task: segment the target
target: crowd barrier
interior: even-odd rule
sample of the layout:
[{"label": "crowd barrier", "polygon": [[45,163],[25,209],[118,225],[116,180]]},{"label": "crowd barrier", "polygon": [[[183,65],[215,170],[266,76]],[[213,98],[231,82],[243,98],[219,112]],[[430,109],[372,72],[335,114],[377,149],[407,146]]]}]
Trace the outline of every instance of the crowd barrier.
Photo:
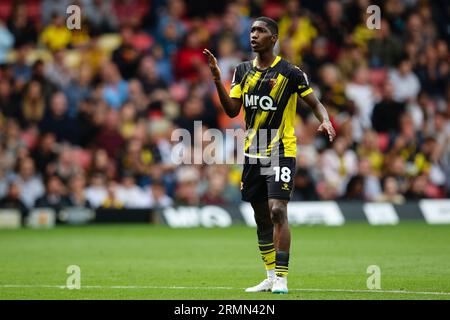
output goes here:
[{"label": "crowd barrier", "polygon": [[[19,210],[13,209],[0,209],[0,228],[17,228],[21,227],[40,228],[50,228],[60,224],[77,225],[96,223],[133,223],[162,224],[174,228],[208,227],[228,227],[238,223],[252,227],[255,226],[252,207],[247,202],[239,205],[226,206],[210,205],[197,207],[181,206],[176,206],[164,208],[132,209],[109,209],[101,208],[94,210],[83,208],[65,208],[57,212],[50,208],[35,208],[30,211],[27,216],[22,216]],[[290,225],[319,225],[339,226],[351,221],[357,221],[366,222],[371,225],[395,225],[405,221],[423,221],[429,224],[450,224],[450,199],[441,200],[424,200],[407,202],[401,205],[386,203],[331,201],[291,202],[288,205],[288,217]]]}]

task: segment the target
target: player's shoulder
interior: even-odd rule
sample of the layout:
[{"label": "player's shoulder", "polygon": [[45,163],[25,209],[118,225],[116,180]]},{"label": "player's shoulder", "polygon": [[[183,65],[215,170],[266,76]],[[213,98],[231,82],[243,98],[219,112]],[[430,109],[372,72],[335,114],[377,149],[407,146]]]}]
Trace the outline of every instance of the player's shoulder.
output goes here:
[{"label": "player's shoulder", "polygon": [[238,64],[237,65],[235,69],[236,69],[236,71],[244,72],[248,70],[249,69],[251,69],[253,64],[252,60],[248,60],[250,61],[243,61]]},{"label": "player's shoulder", "polygon": [[280,63],[282,64],[281,67],[286,70],[286,72],[290,75],[302,75],[306,73],[298,66],[284,59],[281,59]]},{"label": "player's shoulder", "polygon": [[308,82],[308,78],[305,72],[298,66],[286,60],[282,59],[280,62],[282,63],[281,67],[284,71],[288,78],[301,82]]},{"label": "player's shoulder", "polygon": [[244,61],[242,62],[241,62],[235,67],[233,76],[232,81],[232,86],[234,86],[236,84],[241,82],[245,75],[252,67],[252,62],[250,61]]}]

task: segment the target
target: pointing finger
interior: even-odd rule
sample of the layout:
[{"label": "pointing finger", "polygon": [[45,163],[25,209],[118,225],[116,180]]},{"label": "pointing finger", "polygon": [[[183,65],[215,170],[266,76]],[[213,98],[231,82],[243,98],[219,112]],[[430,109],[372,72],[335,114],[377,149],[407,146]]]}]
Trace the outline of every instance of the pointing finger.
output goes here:
[{"label": "pointing finger", "polygon": [[212,53],[207,49],[205,48],[203,52],[205,54],[209,56],[210,57],[214,57]]}]

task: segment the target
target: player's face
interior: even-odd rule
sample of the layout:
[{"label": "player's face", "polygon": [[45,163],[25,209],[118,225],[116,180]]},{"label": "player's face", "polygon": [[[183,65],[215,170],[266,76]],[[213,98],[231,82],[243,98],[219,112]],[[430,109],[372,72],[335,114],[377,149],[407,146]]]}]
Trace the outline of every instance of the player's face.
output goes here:
[{"label": "player's face", "polygon": [[276,41],[276,35],[273,35],[269,28],[268,28],[266,23],[262,21],[255,21],[251,27],[250,36],[250,43],[251,47],[254,52],[264,52],[272,49]]}]

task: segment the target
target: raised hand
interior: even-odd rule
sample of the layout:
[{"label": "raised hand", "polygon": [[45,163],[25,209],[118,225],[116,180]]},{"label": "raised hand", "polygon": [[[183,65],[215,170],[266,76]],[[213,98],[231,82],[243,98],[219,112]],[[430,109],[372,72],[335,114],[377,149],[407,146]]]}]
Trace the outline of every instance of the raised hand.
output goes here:
[{"label": "raised hand", "polygon": [[208,62],[214,81],[220,81],[221,77],[221,72],[219,66],[218,68],[218,63],[216,58],[215,57],[208,49],[204,49],[203,52],[207,57],[208,58]]}]

